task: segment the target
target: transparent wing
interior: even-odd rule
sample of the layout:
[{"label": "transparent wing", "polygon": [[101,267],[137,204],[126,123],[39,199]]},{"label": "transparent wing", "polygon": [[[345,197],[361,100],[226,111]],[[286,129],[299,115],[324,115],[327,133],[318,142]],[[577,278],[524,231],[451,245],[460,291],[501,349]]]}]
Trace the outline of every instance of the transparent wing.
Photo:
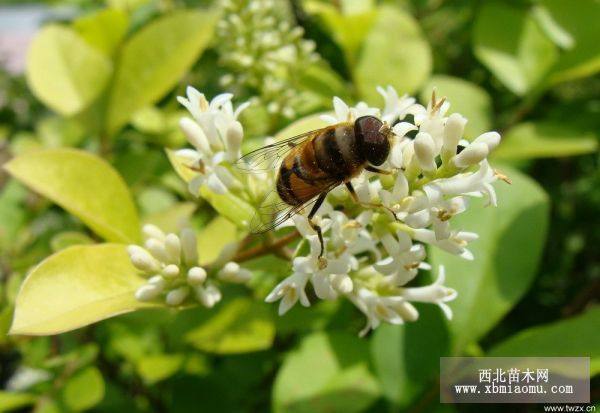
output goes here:
[{"label": "transparent wing", "polygon": [[306,140],[319,133],[325,128],[314,130],[298,135],[270,144],[250,152],[238,159],[234,165],[239,169],[248,172],[260,173],[277,168],[281,159],[283,158],[291,151]]},{"label": "transparent wing", "polygon": [[[342,181],[336,180],[331,180],[321,187],[320,191],[315,191],[314,196],[306,202],[297,206],[291,206],[280,199],[276,190],[269,192],[258,208],[256,213],[251,221],[250,228],[251,233],[256,234],[264,233],[274,229],[295,215],[304,212],[309,213],[312,207],[318,199],[318,196],[324,192],[326,193],[342,183]],[[299,197],[304,194],[296,192]]]}]

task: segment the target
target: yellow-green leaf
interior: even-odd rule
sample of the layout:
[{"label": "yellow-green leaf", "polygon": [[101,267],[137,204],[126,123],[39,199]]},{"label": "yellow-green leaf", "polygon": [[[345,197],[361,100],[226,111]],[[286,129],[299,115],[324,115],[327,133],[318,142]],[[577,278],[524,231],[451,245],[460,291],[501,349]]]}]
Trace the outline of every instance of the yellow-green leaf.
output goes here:
[{"label": "yellow-green leaf", "polygon": [[153,384],[166,379],[170,377],[180,369],[183,363],[184,359],[183,355],[177,354],[158,354],[156,355],[147,355],[139,360],[137,367],[138,374],[140,375],[147,384]]},{"label": "yellow-green leaf", "polygon": [[123,180],[107,162],[96,156],[83,151],[71,149],[53,149],[28,153],[13,159],[5,165],[7,171],[30,188],[53,201],[80,219],[100,236],[109,241],[122,242],[134,242],[139,239],[139,222],[136,209],[129,191]]},{"label": "yellow-green leaf", "polygon": [[213,11],[191,11],[181,10],[159,18],[146,26],[129,39],[123,46],[119,58],[112,90],[110,95],[107,118],[107,130],[112,134],[129,121],[135,111],[155,102],[171,89],[196,60],[211,39],[217,16]]},{"label": "yellow-green leaf", "polygon": [[528,122],[517,125],[510,129],[502,139],[502,143],[493,154],[494,159],[523,159],[572,156],[595,152],[598,147],[598,140],[596,135],[590,131],[586,132],[562,122]]},{"label": "yellow-green leaf", "polygon": [[491,329],[518,301],[526,292],[534,279],[546,239],[546,234],[549,218],[549,199],[544,190],[532,179],[516,170],[501,167],[502,172],[508,175],[512,181],[512,186],[502,182],[495,183],[498,207],[484,207],[484,200],[473,200],[473,206],[455,218],[457,227],[467,231],[473,231],[479,233],[479,239],[469,244],[469,249],[473,252],[474,260],[469,261],[436,248],[431,248],[431,263],[436,267],[441,264],[446,266],[447,285],[458,292],[458,298],[450,303],[454,316],[449,324],[454,354],[460,354],[468,344],[475,342]]},{"label": "yellow-green leaf", "polygon": [[183,227],[187,227],[193,214],[197,207],[196,203],[190,202],[181,202],[167,208],[167,209],[146,215],[142,220],[143,224],[152,224],[157,226],[162,230],[168,233],[178,233]]},{"label": "yellow-green leaf", "polygon": [[349,413],[365,411],[380,395],[379,384],[369,369],[368,341],[357,336],[339,333],[315,333],[303,339],[298,349],[288,353],[278,373],[273,390],[273,403],[275,413],[297,413]]},{"label": "yellow-green leaf", "polygon": [[36,395],[25,393],[10,392],[4,391],[0,391],[0,412],[6,412],[24,408],[25,407],[34,404],[37,398]]},{"label": "yellow-green leaf", "polygon": [[212,316],[199,327],[189,332],[186,336],[186,341],[200,350],[220,354],[231,354],[251,352],[267,349],[271,346],[275,333],[274,323],[269,305],[244,298],[239,298],[220,306]]},{"label": "yellow-green leaf", "polygon": [[542,0],[541,4],[545,6],[556,23],[572,37],[574,45],[561,53],[557,62],[553,68],[550,76],[552,82],[561,82],[592,75],[600,71],[600,49],[598,45],[598,29],[597,25],[600,18],[600,3],[596,0],[580,0],[576,2],[560,0]]},{"label": "yellow-green leaf", "polygon": [[97,11],[85,16],[81,17],[74,21],[73,25],[83,39],[89,44],[107,56],[111,56],[124,37],[126,33],[129,21],[128,16],[125,11],[114,8],[108,8],[103,10]]},{"label": "yellow-green leaf", "polygon": [[96,367],[90,366],[78,372],[68,380],[62,392],[63,401],[68,408],[73,411],[81,411],[89,409],[93,407],[103,399],[105,391],[105,384],[101,373]]},{"label": "yellow-green leaf", "polygon": [[101,93],[109,79],[112,71],[112,63],[107,57],[84,41],[75,31],[69,28],[57,25],[49,25],[42,29],[35,37],[29,50],[26,69],[28,84],[35,95],[50,108],[63,115],[72,115],[86,108]]},{"label": "yellow-green leaf", "polygon": [[516,94],[522,95],[541,84],[558,57],[558,50],[554,44],[544,33],[528,9],[496,1],[484,2],[475,22],[473,37],[473,46],[476,57],[509,89]]},{"label": "yellow-green leaf", "polygon": [[219,255],[227,245],[234,243],[239,239],[238,235],[239,233],[237,227],[227,219],[221,216],[217,216],[201,230],[198,236],[198,251],[201,265],[209,264],[219,257]]},{"label": "yellow-green leaf", "polygon": [[432,59],[430,47],[423,34],[416,20],[408,13],[396,7],[382,6],[379,10],[376,21],[364,41],[355,70],[354,76],[360,96],[370,102],[376,102],[380,97],[376,90],[376,86],[385,86],[390,85],[396,88],[400,94],[415,92],[426,80],[430,74],[432,66]]},{"label": "yellow-green leaf", "polygon": [[130,262],[125,245],[119,244],[99,244],[90,246],[74,246],[63,250],[49,257],[32,270],[23,283],[16,300],[14,317],[10,332],[12,334],[41,335],[50,335],[72,330],[112,316],[142,308],[152,307],[156,305],[137,301],[134,296],[136,289],[143,284],[144,280]]},{"label": "yellow-green leaf", "polygon": [[[590,375],[600,374],[600,328],[600,305],[591,307],[584,313],[571,318],[523,330],[493,347],[486,356],[493,357],[564,357],[573,356],[590,357]],[[577,335],[577,340],[572,339],[575,331]]]}]

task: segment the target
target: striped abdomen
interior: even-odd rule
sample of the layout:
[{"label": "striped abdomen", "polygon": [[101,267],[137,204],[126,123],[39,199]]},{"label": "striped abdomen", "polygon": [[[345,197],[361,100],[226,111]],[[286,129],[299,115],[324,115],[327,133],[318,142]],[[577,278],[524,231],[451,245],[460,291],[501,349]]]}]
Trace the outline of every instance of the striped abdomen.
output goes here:
[{"label": "striped abdomen", "polygon": [[317,131],[313,136],[297,146],[286,156],[280,168],[277,183],[277,190],[282,200],[290,205],[300,205],[308,201],[324,191],[332,188],[360,173],[365,164],[365,160],[358,148],[352,123],[341,123]]}]

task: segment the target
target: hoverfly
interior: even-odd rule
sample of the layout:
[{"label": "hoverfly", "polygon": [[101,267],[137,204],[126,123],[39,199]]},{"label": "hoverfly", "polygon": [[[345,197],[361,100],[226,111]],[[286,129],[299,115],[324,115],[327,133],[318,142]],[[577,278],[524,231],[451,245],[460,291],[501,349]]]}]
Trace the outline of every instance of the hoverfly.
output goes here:
[{"label": "hoverfly", "polygon": [[295,214],[312,205],[308,217],[308,221],[319,237],[321,247],[320,258],[323,254],[324,247],[321,229],[312,219],[330,191],[344,183],[355,202],[360,203],[350,180],[365,170],[377,173],[389,174],[389,172],[376,168],[386,160],[390,151],[391,127],[374,116],[362,116],[351,122],[343,122],[308,132],[262,147],[243,156],[238,160],[236,166],[249,172],[262,172],[279,167],[276,183],[276,190],[282,202],[270,206],[275,219],[266,224],[259,222],[252,225],[251,233],[264,233],[274,228]]}]

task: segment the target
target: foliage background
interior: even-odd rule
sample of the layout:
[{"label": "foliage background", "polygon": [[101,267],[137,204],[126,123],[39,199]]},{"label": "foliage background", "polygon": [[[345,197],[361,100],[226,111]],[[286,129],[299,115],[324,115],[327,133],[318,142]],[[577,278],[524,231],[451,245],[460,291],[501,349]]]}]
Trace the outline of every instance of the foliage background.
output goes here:
[{"label": "foliage background", "polygon": [[[304,28],[304,38],[315,41],[318,62],[294,65],[278,75],[303,98],[294,102],[295,118],[329,109],[332,96],[378,103],[373,87],[388,83],[427,102],[432,86],[452,101],[452,108],[470,118],[467,138],[487,129],[501,130],[504,139],[493,161],[513,177],[513,187],[499,191],[499,209],[475,211],[463,220],[483,237],[475,248],[476,262],[466,264],[432,251],[432,262],[443,262],[460,298],[453,305],[456,319],[448,324],[435,308],[422,307],[420,321],[404,326],[383,326],[364,340],[357,337],[363,318],[347,303],[324,302],[308,309],[296,308],[282,319],[260,301],[287,269],[276,257],[250,261],[256,275],[252,288],[230,291],[232,298],[211,311],[196,308],[178,312],[161,309],[138,311],[68,333],[47,337],[7,335],[19,286],[30,268],[55,251],[119,236],[104,233],[74,210],[73,201],[60,195],[106,189],[80,185],[55,195],[30,169],[0,175],[0,384],[0,411],[134,411],[183,412],[200,408],[204,411],[481,411],[481,406],[440,405],[436,388],[439,355],[583,355],[592,357],[592,374],[600,373],[600,312],[595,304],[600,288],[598,213],[600,202],[597,144],[600,121],[599,2],[595,0],[483,1],[406,0],[402,1],[279,1],[266,14]],[[210,1],[142,0],[62,0],[36,4],[45,10],[43,24],[30,48],[25,76],[4,70],[0,74],[0,158],[3,162],[20,155],[31,155],[41,172],[47,172],[36,152],[46,148],[78,147],[103,158],[126,180],[142,222],[159,222],[168,229],[185,218],[200,232],[202,250],[209,261],[219,246],[239,236],[234,226],[204,202],[192,200],[168,163],[163,147],[181,148],[185,141],[176,124],[182,113],[175,99],[190,84],[211,96],[224,90],[218,81],[225,75],[241,76],[247,70],[227,61],[228,34],[212,30],[222,16]],[[270,96],[259,83],[234,87],[240,101],[259,96],[242,120],[251,139],[277,133],[292,120],[267,108]],[[35,369],[39,380],[15,386],[15,374],[25,368]],[[592,402],[599,402],[597,378],[592,381]],[[135,234],[138,218],[125,219]],[[505,411],[503,406],[485,406],[485,411]],[[519,411],[539,411],[538,406],[521,406]],[[17,1],[1,7],[19,7]]]}]

